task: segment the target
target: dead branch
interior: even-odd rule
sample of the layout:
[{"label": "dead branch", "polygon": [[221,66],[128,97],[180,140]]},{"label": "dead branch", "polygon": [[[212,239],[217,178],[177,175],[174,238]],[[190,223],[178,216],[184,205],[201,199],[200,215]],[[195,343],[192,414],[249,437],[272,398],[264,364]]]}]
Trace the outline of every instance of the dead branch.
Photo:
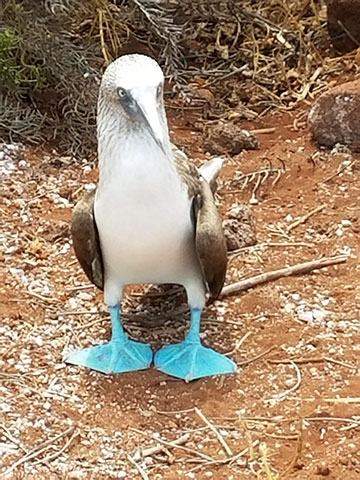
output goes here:
[{"label": "dead branch", "polygon": [[29,451],[23,457],[18,460],[7,469],[1,476],[6,476],[14,470],[20,465],[38,456],[42,453],[51,445],[52,445],[59,440],[68,436],[71,435],[71,441],[67,441],[65,448],[60,449],[60,453],[65,450],[74,438],[75,424],[73,424],[64,431],[53,438],[49,439],[35,447]]},{"label": "dead branch", "polygon": [[[144,458],[156,454],[164,452],[167,448],[165,445],[159,445],[161,444],[142,449],[138,449],[132,457],[132,459],[136,462],[140,461]],[[190,438],[192,436],[188,433],[187,433],[176,439],[171,442],[174,445],[181,445],[185,444]]]},{"label": "dead branch", "polygon": [[254,361],[258,360],[262,358],[275,349],[276,347],[273,345],[257,355],[249,359],[237,363],[238,366],[244,366],[254,362]]},{"label": "dead branch", "polygon": [[321,211],[325,208],[325,205],[321,205],[316,208],[298,219],[298,220],[295,221],[287,227],[287,232],[289,232],[301,224],[306,222],[310,217],[317,213]]},{"label": "dead branch", "polygon": [[228,457],[232,457],[233,453],[229,446],[226,442],[223,437],[217,429],[206,417],[201,410],[196,407],[194,408],[195,412],[201,419],[210,429],[215,435],[217,438],[223,449]]},{"label": "dead branch", "polygon": [[312,357],[314,358],[284,359],[269,359],[268,362],[270,364],[289,364],[293,363],[297,364],[318,363],[322,363],[326,362],[331,363],[345,367],[353,370],[357,368],[356,366],[347,363],[328,357]]},{"label": "dead branch", "polygon": [[317,269],[346,262],[348,258],[348,255],[339,255],[331,257],[325,257],[318,260],[315,260],[303,263],[273,271],[264,273],[226,286],[222,290],[220,297],[242,292],[254,287],[260,285],[285,277],[309,273]]},{"label": "dead branch", "polygon": [[139,473],[142,479],[145,480],[149,480],[149,477],[144,469],[129,455],[127,455],[128,460],[133,464]]}]

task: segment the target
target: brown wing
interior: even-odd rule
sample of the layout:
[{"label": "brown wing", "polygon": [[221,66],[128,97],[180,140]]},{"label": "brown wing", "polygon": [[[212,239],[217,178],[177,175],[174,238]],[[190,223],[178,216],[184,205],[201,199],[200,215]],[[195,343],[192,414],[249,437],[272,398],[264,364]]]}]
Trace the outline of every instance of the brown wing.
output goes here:
[{"label": "brown wing", "polygon": [[99,238],[93,211],[94,207],[95,189],[83,197],[76,205],[73,212],[71,230],[73,245],[76,256],[89,280],[102,290],[104,285],[103,274],[103,266]]},{"label": "brown wing", "polygon": [[216,299],[219,295],[224,284],[227,264],[227,255],[226,240],[223,232],[221,219],[216,207],[212,191],[216,192],[216,181],[221,165],[217,168],[209,168],[213,173],[209,176],[210,185],[202,176],[200,171],[189,160],[187,156],[173,145],[173,157],[177,171],[183,181],[187,186],[189,197],[194,199],[195,235],[195,243],[198,257],[202,268],[204,279],[210,292],[211,298]]},{"label": "brown wing", "polygon": [[227,265],[227,253],[226,242],[222,227],[222,222],[214,201],[210,186],[206,181],[201,181],[201,193],[196,196],[194,205],[196,222],[195,239],[197,254],[201,264],[205,280],[208,286],[211,297],[215,300],[219,295],[224,284]]}]

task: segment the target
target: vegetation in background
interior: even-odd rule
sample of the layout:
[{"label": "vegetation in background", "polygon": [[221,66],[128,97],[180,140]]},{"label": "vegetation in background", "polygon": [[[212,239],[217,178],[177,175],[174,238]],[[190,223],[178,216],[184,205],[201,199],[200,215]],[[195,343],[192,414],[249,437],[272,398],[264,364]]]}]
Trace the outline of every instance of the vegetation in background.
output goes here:
[{"label": "vegetation in background", "polygon": [[33,90],[47,87],[47,70],[42,59],[41,64],[36,61],[34,63],[26,54],[23,47],[23,39],[22,35],[10,29],[4,29],[0,34],[0,81],[2,85],[11,88],[15,88],[21,91]]},{"label": "vegetation in background", "polygon": [[[157,2],[143,0],[3,0],[0,7],[0,134],[3,138],[31,142],[47,142],[66,154],[88,155],[96,152],[95,114],[98,85],[104,67],[120,54],[138,52],[152,55],[161,63],[176,94],[189,107],[194,106],[210,118],[222,118],[236,121],[261,115],[273,108],[292,109],[309,95],[315,95],[325,88],[329,73],[353,69],[353,64],[344,62],[335,64],[323,60],[321,52],[328,48],[324,0],[192,0]],[[195,84],[209,90],[217,100],[210,105],[205,98],[196,96]]]}]

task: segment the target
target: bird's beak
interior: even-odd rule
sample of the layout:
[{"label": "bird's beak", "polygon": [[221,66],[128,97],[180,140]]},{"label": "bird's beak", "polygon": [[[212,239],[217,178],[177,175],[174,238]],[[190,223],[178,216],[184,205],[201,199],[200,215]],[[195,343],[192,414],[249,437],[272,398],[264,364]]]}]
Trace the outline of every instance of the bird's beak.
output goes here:
[{"label": "bird's beak", "polygon": [[166,146],[168,138],[166,126],[166,120],[164,121],[162,109],[157,103],[156,99],[153,92],[146,92],[140,97],[136,98],[138,109],[139,120],[144,124],[154,140],[164,153],[166,153]]}]

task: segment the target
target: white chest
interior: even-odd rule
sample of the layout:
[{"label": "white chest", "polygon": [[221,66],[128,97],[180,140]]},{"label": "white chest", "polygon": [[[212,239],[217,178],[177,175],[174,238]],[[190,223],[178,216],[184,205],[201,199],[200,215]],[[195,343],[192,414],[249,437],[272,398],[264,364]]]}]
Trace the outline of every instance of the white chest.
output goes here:
[{"label": "white chest", "polygon": [[174,166],[154,144],[145,149],[130,144],[118,157],[116,153],[108,161],[112,162],[105,171],[100,172],[102,176],[95,200],[95,216],[99,233],[105,268],[105,279],[122,283],[174,282],[188,255],[193,256],[194,244],[193,226],[191,220],[191,203],[185,185],[180,181]]}]

